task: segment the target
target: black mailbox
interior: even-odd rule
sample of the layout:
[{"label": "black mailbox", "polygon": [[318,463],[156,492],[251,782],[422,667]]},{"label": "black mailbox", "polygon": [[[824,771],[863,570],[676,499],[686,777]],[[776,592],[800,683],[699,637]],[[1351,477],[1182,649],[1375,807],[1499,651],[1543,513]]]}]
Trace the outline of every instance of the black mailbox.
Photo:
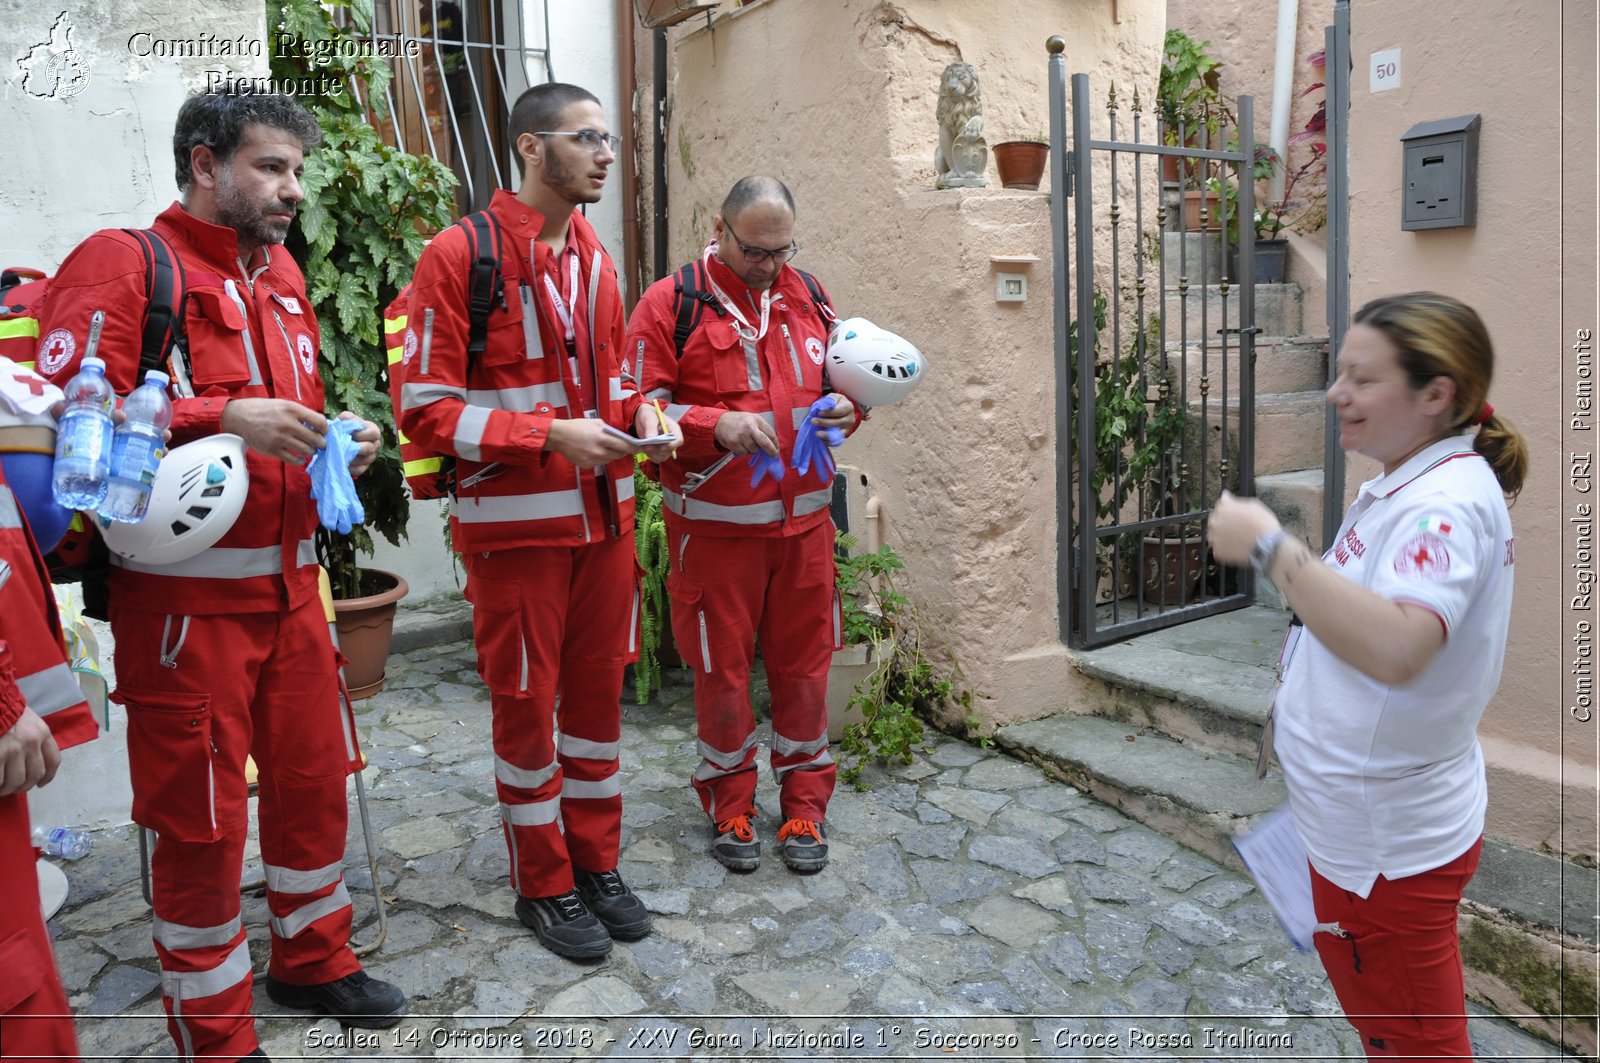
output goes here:
[{"label": "black mailbox", "polygon": [[1475,226],[1477,149],[1481,117],[1475,114],[1420,123],[1402,135],[1403,154],[1402,230],[1416,230]]}]

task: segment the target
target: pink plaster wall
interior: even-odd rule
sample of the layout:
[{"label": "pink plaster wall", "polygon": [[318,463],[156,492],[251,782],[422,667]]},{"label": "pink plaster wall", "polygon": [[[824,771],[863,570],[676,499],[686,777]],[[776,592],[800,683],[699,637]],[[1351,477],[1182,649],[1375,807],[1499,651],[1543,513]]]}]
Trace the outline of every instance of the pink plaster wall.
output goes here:
[{"label": "pink plaster wall", "polygon": [[[1382,294],[1427,287],[1463,298],[1481,312],[1496,344],[1499,361],[1490,400],[1528,437],[1532,473],[1512,513],[1516,536],[1516,597],[1504,678],[1480,730],[1490,769],[1489,831],[1500,836],[1595,855],[1596,722],[1572,719],[1566,689],[1573,622],[1596,616],[1567,608],[1573,589],[1574,536],[1565,521],[1579,495],[1567,486],[1567,452],[1594,452],[1594,433],[1564,433],[1575,368],[1570,345],[1578,327],[1596,328],[1595,7],[1547,0],[1457,5],[1444,18],[1438,5],[1417,0],[1354,4],[1352,20],[1351,195],[1351,307]],[[1401,135],[1418,121],[1481,113],[1477,227],[1421,232],[1400,231]],[[1370,91],[1370,54],[1395,47],[1401,48],[1401,89],[1375,94]],[[1352,484],[1364,473],[1353,463]]]},{"label": "pink plaster wall", "polygon": [[[906,403],[880,410],[840,454],[840,460],[865,472],[882,502],[885,538],[908,562],[902,586],[915,604],[935,653],[954,653],[985,723],[998,724],[1061,710],[1076,679],[1059,636],[1056,599],[1055,457],[1051,239],[1046,194],[1000,189],[991,161],[989,189],[933,190],[939,74],[948,63],[963,59],[978,68],[989,143],[1048,129],[1046,39],[1057,32],[1066,38],[1069,70],[1090,70],[1120,83],[1153,85],[1164,27],[1160,0],[983,4],[914,0],[898,2],[765,0],[705,26],[675,32],[669,128],[670,258],[679,263],[702,247],[721,198],[734,180],[751,172],[772,172],[789,184],[798,201],[796,240],[805,249],[796,263],[822,278],[841,313],[865,315],[917,342],[932,364],[930,380]],[[1035,256],[1026,304],[997,304],[991,256]]]}]

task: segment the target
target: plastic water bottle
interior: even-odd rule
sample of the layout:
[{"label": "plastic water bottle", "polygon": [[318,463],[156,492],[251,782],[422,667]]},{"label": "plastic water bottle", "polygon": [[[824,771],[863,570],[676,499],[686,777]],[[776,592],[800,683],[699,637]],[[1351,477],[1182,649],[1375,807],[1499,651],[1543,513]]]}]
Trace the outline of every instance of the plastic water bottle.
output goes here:
[{"label": "plastic water bottle", "polygon": [[116,426],[111,453],[108,491],[99,511],[106,519],[127,523],[136,523],[142,520],[147,512],[153,482],[160,461],[165,454],[164,436],[173,419],[173,408],[167,393],[168,375],[152,369],[146,375],[144,383],[133,391],[123,403],[124,422]]},{"label": "plastic water bottle", "polygon": [[92,839],[87,833],[64,827],[47,828],[43,827],[32,827],[32,843],[47,855],[76,861],[87,855],[91,849]]},{"label": "plastic water bottle", "polygon": [[58,425],[53,480],[53,491],[57,502],[70,509],[93,512],[106,496],[113,428],[111,415],[115,394],[105,375],[105,363],[101,358],[89,357],[83,360],[81,370],[64,388],[66,407]]}]

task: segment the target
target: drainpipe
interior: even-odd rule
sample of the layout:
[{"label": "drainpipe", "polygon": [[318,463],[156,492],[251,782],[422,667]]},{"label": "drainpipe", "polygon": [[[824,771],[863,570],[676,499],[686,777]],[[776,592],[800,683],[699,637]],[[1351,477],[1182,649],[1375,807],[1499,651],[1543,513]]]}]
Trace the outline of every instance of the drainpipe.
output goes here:
[{"label": "drainpipe", "polygon": [[1298,0],[1279,0],[1275,62],[1269,142],[1282,163],[1275,168],[1269,186],[1268,202],[1275,203],[1282,199],[1287,167],[1287,142],[1294,68],[1294,52],[1298,23]]},{"label": "drainpipe", "polygon": [[880,497],[875,494],[869,498],[864,507],[865,535],[867,552],[876,552],[883,544],[883,534],[880,522],[880,517],[882,505]]},{"label": "drainpipe", "polygon": [[653,237],[653,281],[667,275],[667,200],[665,120],[667,64],[667,37],[665,28],[656,28],[654,32],[653,78],[654,82],[652,119],[654,142]]},{"label": "drainpipe", "polygon": [[622,207],[624,274],[624,293],[626,309],[630,314],[642,291],[640,267],[639,228],[638,124],[636,120],[637,62],[634,23],[635,14],[630,0],[616,0],[616,16],[618,20],[619,72],[619,99],[626,108],[627,120],[623,129],[628,148],[622,168]]}]

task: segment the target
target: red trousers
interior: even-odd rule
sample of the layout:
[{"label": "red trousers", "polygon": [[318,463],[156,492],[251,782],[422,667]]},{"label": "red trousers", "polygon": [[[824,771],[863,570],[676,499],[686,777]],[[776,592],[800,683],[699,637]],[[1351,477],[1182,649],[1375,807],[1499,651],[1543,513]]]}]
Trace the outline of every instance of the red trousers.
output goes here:
[{"label": "red trousers", "polygon": [[347,826],[346,775],[360,765],[352,728],[339,696],[336,657],[322,605],[314,599],[299,609],[232,616],[168,616],[112,608],[118,702],[127,706],[134,821],[159,835],[151,860],[155,939],[169,1028],[181,1056],[242,1057],[258,1045],[251,1013],[252,968],[241,916],[239,887],[247,829],[246,756],[253,756],[258,769],[260,846],[266,874],[271,936],[270,974],[289,984],[318,984],[352,974],[360,965],[348,946],[353,912],[342,878]]},{"label": "red trousers", "polygon": [[674,635],[680,655],[695,668],[695,697],[701,762],[691,781],[713,823],[739,816],[753,806],[756,784],[756,734],[748,682],[759,636],[771,697],[772,731],[771,768],[779,783],[782,817],[823,822],[837,771],[828,747],[826,689],[832,651],[840,643],[833,559],[834,527],[827,521],[797,536],[732,538],[695,535],[693,524],[667,516],[671,566],[668,582]]},{"label": "red trousers", "polygon": [[35,860],[25,794],[0,797],[0,900],[0,1002],[0,1056],[7,1060],[74,1060],[79,1059],[71,1015],[56,969],[50,939],[41,915]]},{"label": "red trousers", "polygon": [[1464,981],[1457,926],[1458,904],[1479,863],[1481,838],[1462,855],[1434,870],[1392,881],[1380,876],[1366,899],[1333,884],[1312,868],[1313,900],[1318,923],[1338,923],[1343,935],[1319,931],[1313,939],[1347,1019],[1361,1033],[1368,1058],[1409,1059],[1448,1057],[1472,1060],[1464,1003]]},{"label": "red trousers", "polygon": [[514,888],[525,897],[552,897],[573,889],[573,867],[592,872],[612,871],[618,864],[622,800],[618,772],[621,720],[620,697],[624,667],[637,656],[638,582],[631,537],[572,547],[527,547],[466,555],[467,597],[473,604],[479,674],[490,691],[496,783]]}]

